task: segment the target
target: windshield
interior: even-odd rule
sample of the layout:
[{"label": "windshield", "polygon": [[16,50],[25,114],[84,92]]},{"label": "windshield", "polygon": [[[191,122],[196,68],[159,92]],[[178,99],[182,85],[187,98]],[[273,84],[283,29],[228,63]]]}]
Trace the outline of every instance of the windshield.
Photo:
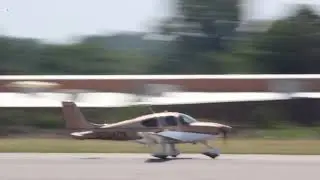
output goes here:
[{"label": "windshield", "polygon": [[187,123],[189,124],[195,122],[197,122],[197,120],[190,116],[185,114],[181,114],[182,119]]}]

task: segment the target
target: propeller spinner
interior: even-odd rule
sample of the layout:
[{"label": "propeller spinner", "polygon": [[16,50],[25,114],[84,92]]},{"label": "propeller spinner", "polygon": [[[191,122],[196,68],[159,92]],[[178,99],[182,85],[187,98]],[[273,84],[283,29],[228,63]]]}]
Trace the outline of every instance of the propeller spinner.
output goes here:
[{"label": "propeller spinner", "polygon": [[226,143],[228,138],[228,135],[231,129],[231,127],[225,128],[227,127],[222,127],[221,129],[220,127],[220,132],[222,135],[223,142]]}]

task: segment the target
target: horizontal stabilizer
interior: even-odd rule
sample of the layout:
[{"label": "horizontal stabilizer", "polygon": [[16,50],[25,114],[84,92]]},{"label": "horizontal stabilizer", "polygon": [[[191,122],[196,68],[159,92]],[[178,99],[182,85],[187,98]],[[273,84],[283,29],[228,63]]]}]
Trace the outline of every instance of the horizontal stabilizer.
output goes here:
[{"label": "horizontal stabilizer", "polygon": [[73,136],[81,137],[86,135],[91,134],[94,132],[92,131],[84,131],[80,132],[74,132],[70,134]]}]

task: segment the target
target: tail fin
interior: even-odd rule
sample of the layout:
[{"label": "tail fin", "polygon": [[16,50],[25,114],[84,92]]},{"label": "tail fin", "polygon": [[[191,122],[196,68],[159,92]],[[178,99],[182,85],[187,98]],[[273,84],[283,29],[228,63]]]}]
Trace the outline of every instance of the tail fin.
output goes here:
[{"label": "tail fin", "polygon": [[80,110],[76,105],[74,102],[62,102],[63,108],[62,107],[63,117],[66,123],[66,128],[69,129],[90,129],[95,127],[95,125],[90,123],[86,120],[84,116]]}]

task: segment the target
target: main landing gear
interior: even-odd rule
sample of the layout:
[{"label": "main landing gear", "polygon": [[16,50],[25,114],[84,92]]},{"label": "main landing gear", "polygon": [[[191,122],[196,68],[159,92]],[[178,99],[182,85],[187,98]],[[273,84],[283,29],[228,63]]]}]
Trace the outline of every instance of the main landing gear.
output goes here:
[{"label": "main landing gear", "polygon": [[[169,157],[176,157],[180,154],[179,150],[175,147],[175,144],[174,144],[162,143],[164,144],[159,144],[158,149],[156,149],[156,152],[152,154],[152,156],[163,160],[168,158]],[[208,144],[208,142],[202,142],[200,143],[204,145],[207,147],[206,149],[202,154],[209,157],[213,159],[218,158],[216,157],[220,156],[220,153],[218,149],[213,147]]]},{"label": "main landing gear", "polygon": [[166,159],[170,156],[175,158],[176,157],[180,154],[179,150],[175,147],[175,144],[170,144],[164,143],[166,144],[160,144],[160,146],[158,150],[154,153],[153,152],[152,156],[160,159]]}]

